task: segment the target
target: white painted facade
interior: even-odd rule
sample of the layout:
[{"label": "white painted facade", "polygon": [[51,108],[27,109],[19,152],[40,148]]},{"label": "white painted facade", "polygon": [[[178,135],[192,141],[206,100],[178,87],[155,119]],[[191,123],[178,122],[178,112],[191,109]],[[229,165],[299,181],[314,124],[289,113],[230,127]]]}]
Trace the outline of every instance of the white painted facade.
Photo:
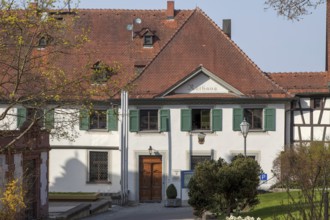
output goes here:
[{"label": "white painted facade", "polygon": [[[190,155],[199,155],[210,156],[214,159],[223,158],[228,161],[235,155],[244,152],[244,146],[243,137],[239,131],[233,131],[233,109],[247,106],[245,105],[221,104],[223,105],[208,105],[207,107],[214,109],[222,109],[223,113],[222,131],[211,132],[206,132],[205,143],[199,145],[197,136],[199,132],[186,132],[180,130],[180,119],[181,109],[193,107],[189,105],[174,105],[152,106],[161,109],[170,109],[170,123],[171,127],[169,132],[129,132],[128,137],[128,187],[130,200],[139,200],[139,156],[149,155],[148,147],[151,146],[153,150],[152,155],[162,155],[162,198],[165,199],[165,189],[170,183],[174,183],[177,187],[179,196],[181,196],[181,185],[180,172],[184,170],[190,170]],[[120,171],[121,167],[120,134],[121,128],[119,122],[118,131],[101,131],[97,130],[79,131],[78,123],[75,127],[79,133],[78,138],[73,142],[65,140],[51,140],[51,146],[49,168],[50,172],[49,179],[49,192],[88,192],[115,193],[120,191]],[[276,131],[250,131],[247,138],[247,155],[255,156],[256,159],[260,164],[264,172],[268,175],[268,179],[272,178],[272,163],[276,156],[284,149],[285,141],[285,104],[261,104],[262,107],[276,108]],[[109,152],[109,183],[89,183],[88,178],[89,162],[88,151],[105,151]],[[261,184],[260,188],[268,189],[274,182],[274,179],[266,183]],[[136,109],[150,108],[150,106],[129,106],[129,110]],[[183,189],[182,199],[187,200],[187,195],[186,190]],[[194,105],[194,107],[206,107],[202,106]],[[119,114],[119,121],[121,121],[121,114]]]}]

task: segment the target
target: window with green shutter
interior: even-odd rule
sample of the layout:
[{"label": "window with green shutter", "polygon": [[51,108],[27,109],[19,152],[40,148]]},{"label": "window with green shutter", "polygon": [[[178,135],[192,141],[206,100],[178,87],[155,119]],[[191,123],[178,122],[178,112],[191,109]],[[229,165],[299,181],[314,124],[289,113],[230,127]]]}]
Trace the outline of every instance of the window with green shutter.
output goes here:
[{"label": "window with green shutter", "polygon": [[264,130],[269,131],[275,131],[276,129],[276,110],[273,108],[265,108],[264,111]]},{"label": "window with green shutter", "polygon": [[241,129],[240,130],[240,125],[243,120],[243,109],[239,108],[235,108],[234,110],[233,108],[233,131],[240,131]]},{"label": "window with green shutter", "polygon": [[181,131],[191,131],[192,127],[192,110],[190,109],[181,109]]},{"label": "window with green shutter", "polygon": [[166,109],[161,109],[160,112],[160,130],[161,132],[165,132],[170,130],[170,110]]},{"label": "window with green shutter", "polygon": [[132,132],[138,132],[139,130],[139,110],[130,110],[129,113],[129,130]]},{"label": "window with green shutter", "polygon": [[46,129],[49,130],[54,128],[54,109],[48,110],[50,109],[44,111],[45,113],[44,112],[45,116],[45,120],[44,121]]},{"label": "window with green shutter", "polygon": [[27,116],[27,109],[25,108],[18,108],[17,111],[17,128],[20,128],[26,120]]},{"label": "window with green shutter", "polygon": [[245,117],[246,121],[250,124],[250,130],[256,130],[275,131],[276,129],[276,109],[272,108],[248,108],[240,109],[236,108],[238,109],[233,109],[233,130],[236,131],[240,131],[240,124],[243,120]]},{"label": "window with green shutter", "polygon": [[213,109],[212,112],[212,131],[222,131],[222,109]]},{"label": "window with green shutter", "polygon": [[116,109],[108,109],[107,112],[107,127],[109,131],[117,131],[118,129],[118,115]]},{"label": "window with green shutter", "polygon": [[80,112],[79,120],[80,122],[80,130],[89,130],[90,119],[89,112],[87,109],[81,109]]}]

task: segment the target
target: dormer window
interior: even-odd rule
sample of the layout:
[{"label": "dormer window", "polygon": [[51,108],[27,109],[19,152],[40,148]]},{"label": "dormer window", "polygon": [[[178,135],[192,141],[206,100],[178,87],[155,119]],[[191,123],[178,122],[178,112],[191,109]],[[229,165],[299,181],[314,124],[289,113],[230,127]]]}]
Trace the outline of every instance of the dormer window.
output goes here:
[{"label": "dormer window", "polygon": [[110,77],[115,74],[114,70],[107,65],[99,61],[98,62],[94,64],[92,70],[93,68],[92,82],[97,84],[101,84],[107,82]]},{"label": "dormer window", "polygon": [[49,45],[52,39],[51,36],[47,35],[44,35],[40,37],[38,43],[37,47],[40,49],[43,49]]},{"label": "dormer window", "polygon": [[153,47],[153,36],[151,35],[145,35],[144,38],[144,46],[147,47]]}]

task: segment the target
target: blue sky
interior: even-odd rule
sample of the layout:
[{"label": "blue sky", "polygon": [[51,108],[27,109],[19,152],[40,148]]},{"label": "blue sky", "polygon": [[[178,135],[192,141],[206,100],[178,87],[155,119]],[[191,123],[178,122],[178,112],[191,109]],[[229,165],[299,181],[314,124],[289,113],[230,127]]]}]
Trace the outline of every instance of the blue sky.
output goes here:
[{"label": "blue sky", "polygon": [[[271,9],[265,9],[264,0],[255,0],[251,1],[243,0],[175,0],[175,9],[193,9],[197,7],[201,8],[205,13],[222,28],[222,19],[232,19],[232,38],[235,42],[263,71],[270,72],[324,71],[325,65],[325,4],[313,11],[312,14],[305,16],[299,21],[292,22],[282,17],[277,16],[276,12]],[[167,4],[167,0],[80,0],[79,8],[103,8],[126,9],[166,9]]]}]

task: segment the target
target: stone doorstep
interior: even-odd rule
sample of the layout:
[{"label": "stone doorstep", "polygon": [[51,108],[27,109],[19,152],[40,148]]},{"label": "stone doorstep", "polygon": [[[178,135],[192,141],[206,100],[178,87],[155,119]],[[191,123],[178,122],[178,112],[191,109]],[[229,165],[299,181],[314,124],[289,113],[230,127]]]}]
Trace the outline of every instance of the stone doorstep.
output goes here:
[{"label": "stone doorstep", "polygon": [[73,204],[67,205],[62,205],[50,206],[49,209],[49,219],[61,219],[65,220],[72,219],[79,219],[83,217],[87,217],[87,216],[103,212],[108,211],[111,206],[112,205],[111,200],[107,200],[103,199],[101,200],[96,202],[88,203],[81,203],[74,206],[71,205]]}]

